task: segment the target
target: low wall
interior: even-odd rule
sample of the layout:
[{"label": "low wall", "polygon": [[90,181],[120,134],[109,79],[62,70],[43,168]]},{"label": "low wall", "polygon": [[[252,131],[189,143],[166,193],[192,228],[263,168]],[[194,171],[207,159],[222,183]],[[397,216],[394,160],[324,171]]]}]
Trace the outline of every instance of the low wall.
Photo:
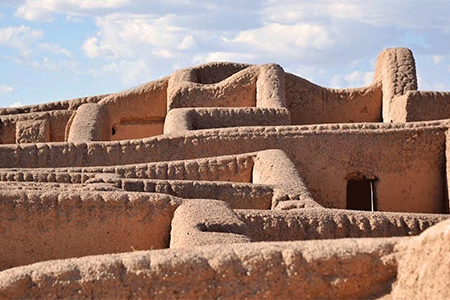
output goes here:
[{"label": "low wall", "polygon": [[98,102],[107,110],[110,119],[109,123],[109,136],[110,140],[117,140],[138,139],[162,134],[164,121],[167,111],[167,90],[169,78],[165,77],[123,92],[112,94]]},{"label": "low wall", "polygon": [[208,299],[265,299],[370,299],[387,291],[396,274],[396,267],[389,258],[394,250],[394,246],[400,241],[397,237],[387,239],[358,239],[297,242],[236,244],[161,250],[140,252],[103,256],[95,256],[59,261],[50,261],[0,272],[0,296],[8,299],[29,298],[91,298],[95,299],[124,298],[149,299],[157,298]]},{"label": "low wall", "polygon": [[26,113],[15,115],[10,115],[0,116],[0,144],[11,144],[31,142],[63,142],[65,139],[65,135],[66,125],[75,111],[65,110],[54,110],[56,111]]},{"label": "low wall", "polygon": [[15,115],[31,113],[40,112],[47,112],[59,110],[75,110],[83,104],[88,103],[97,103],[109,94],[105,94],[103,95],[99,95],[86,97],[76,98],[73,99],[47,103],[36,105],[23,106],[10,108],[0,108],[0,116],[5,115]]},{"label": "low wall", "polygon": [[119,178],[160,179],[175,180],[225,181],[252,183],[252,171],[254,164],[254,159],[257,153],[247,153],[245,154],[202,158],[149,163],[111,166],[52,168],[24,168],[19,170],[15,169],[0,169],[0,181],[14,181],[16,177],[26,181],[35,181],[50,182],[50,179],[37,179],[42,177],[57,176],[68,174],[71,179],[69,182],[76,183],[81,183],[85,181],[82,176],[91,178],[102,174],[111,175],[115,175]]},{"label": "low wall", "polygon": [[392,99],[392,104],[391,113],[393,122],[410,122],[430,120],[449,119],[450,117],[450,92],[439,92],[417,91],[409,91],[404,95]]},{"label": "low wall", "polygon": [[59,191],[55,189],[50,192],[26,191],[15,191],[1,190],[0,195],[0,235],[2,239],[0,246],[0,269],[4,269],[29,264],[40,261],[92,255],[164,248],[169,247],[170,225],[175,210],[181,203],[180,199],[164,195],[113,192],[109,193],[99,192],[91,193],[84,191]]},{"label": "low wall", "polygon": [[285,108],[271,108],[248,107],[244,108],[182,108],[172,109],[167,115],[164,126],[164,133],[167,134],[173,133],[178,134],[183,131],[216,128],[248,126],[266,126],[289,125],[291,124],[289,111]]},{"label": "low wall", "polygon": [[[192,107],[252,107],[256,106],[256,84],[258,72],[258,66],[254,66],[229,63],[215,63],[206,65],[177,71],[170,78],[167,93],[167,108],[169,112],[172,108]],[[203,80],[204,76],[198,75],[211,68],[209,72],[223,68],[223,69],[206,81]],[[196,71],[201,67],[206,70],[200,71]]]},{"label": "low wall", "polygon": [[208,200],[192,200],[183,204],[176,209],[172,223],[170,248],[191,248],[195,246],[201,246],[217,244],[246,243],[252,242],[248,235],[247,225],[240,220],[230,205],[222,201]]},{"label": "low wall", "polygon": [[381,85],[374,85],[363,88],[353,89],[344,89],[340,90],[323,88],[293,74],[285,73],[286,91],[286,97],[287,107],[291,113],[292,124],[298,125],[307,124],[336,123],[363,122],[381,122],[382,118],[381,114],[382,98]]},{"label": "low wall", "polygon": [[333,209],[313,208],[300,210],[284,211],[236,210],[238,217],[247,225],[249,233],[248,236],[257,242],[262,241],[287,241],[321,239],[384,237],[404,236],[417,235],[428,228],[450,217],[449,215],[426,214],[414,214],[375,212],[369,212]]},{"label": "low wall", "polygon": [[264,209],[270,209],[272,204],[273,190],[270,186],[245,183],[223,182],[199,181],[195,181],[179,180],[175,181],[171,180],[138,180],[129,179],[125,180],[121,180],[122,189],[129,191],[133,191],[151,193],[161,193],[168,194],[187,199],[213,199],[222,200],[230,204],[233,208]]}]

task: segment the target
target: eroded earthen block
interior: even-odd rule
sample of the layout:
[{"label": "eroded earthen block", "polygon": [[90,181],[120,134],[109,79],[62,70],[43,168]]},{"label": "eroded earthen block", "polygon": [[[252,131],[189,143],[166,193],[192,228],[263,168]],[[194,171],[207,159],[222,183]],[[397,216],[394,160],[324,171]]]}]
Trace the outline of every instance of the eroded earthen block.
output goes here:
[{"label": "eroded earthen block", "polygon": [[29,143],[50,142],[50,133],[49,122],[46,120],[28,120],[24,121],[20,121],[16,123],[16,143]]},{"label": "eroded earthen block", "polygon": [[417,237],[413,238],[398,245],[396,256],[399,262],[397,281],[394,283],[392,295],[394,299],[450,299],[450,287],[448,283],[450,280],[450,275],[449,271],[450,265],[450,221],[447,220],[429,229]]},{"label": "eroded earthen block", "polygon": [[226,203],[222,201],[206,200],[191,200],[186,202],[175,211],[172,224],[170,248],[201,246],[215,244],[245,243],[252,241],[248,236],[248,230],[246,224],[239,219],[231,207]]}]

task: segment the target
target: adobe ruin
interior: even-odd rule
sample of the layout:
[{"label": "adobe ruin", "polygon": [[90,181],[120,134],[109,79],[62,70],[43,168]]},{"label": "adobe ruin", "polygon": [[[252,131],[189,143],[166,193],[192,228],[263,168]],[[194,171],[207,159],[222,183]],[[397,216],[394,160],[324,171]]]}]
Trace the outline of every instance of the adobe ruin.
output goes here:
[{"label": "adobe ruin", "polygon": [[351,89],[332,89],[321,87],[284,70],[277,64],[255,65],[231,63],[211,63],[177,71],[172,75],[123,92],[15,108],[0,109],[0,271],[0,299],[35,298],[120,299],[124,298],[327,299],[420,299],[450,297],[448,284],[450,221],[445,221],[449,215],[450,130],[450,92],[419,92],[413,53],[405,48],[385,49],[379,56],[372,85]]}]

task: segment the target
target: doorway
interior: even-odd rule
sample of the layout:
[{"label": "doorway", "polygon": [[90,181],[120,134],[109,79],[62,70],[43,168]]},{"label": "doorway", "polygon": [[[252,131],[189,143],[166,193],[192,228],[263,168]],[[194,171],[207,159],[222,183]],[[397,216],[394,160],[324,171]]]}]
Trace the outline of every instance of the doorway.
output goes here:
[{"label": "doorway", "polygon": [[374,185],[374,180],[366,179],[360,180],[347,180],[347,191],[346,208],[353,210],[376,211],[376,205]]}]

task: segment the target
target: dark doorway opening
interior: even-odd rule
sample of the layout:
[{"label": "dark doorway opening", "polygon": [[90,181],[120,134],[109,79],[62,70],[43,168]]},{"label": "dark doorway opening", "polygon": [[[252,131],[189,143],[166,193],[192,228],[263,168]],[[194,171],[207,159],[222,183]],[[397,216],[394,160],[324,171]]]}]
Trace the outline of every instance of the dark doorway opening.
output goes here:
[{"label": "dark doorway opening", "polygon": [[349,180],[347,183],[347,194],[346,205],[347,209],[369,211],[375,211],[376,209],[375,195],[374,186],[374,180],[363,179],[365,180]]}]

